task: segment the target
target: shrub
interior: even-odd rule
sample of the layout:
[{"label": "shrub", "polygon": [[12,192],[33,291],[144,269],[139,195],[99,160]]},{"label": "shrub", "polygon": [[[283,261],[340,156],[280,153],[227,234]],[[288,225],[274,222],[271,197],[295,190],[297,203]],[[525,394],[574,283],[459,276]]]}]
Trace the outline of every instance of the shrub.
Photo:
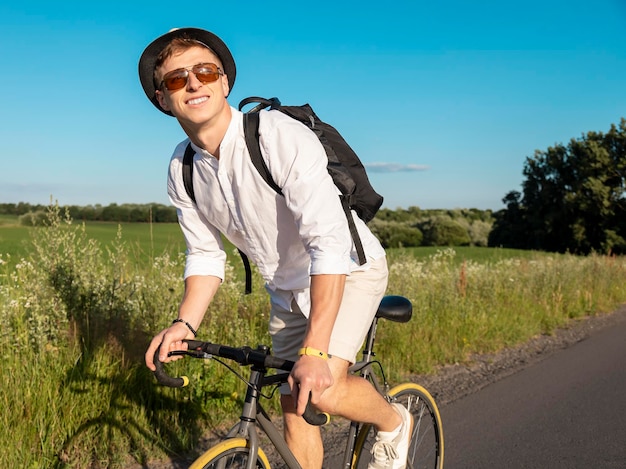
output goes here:
[{"label": "shrub", "polygon": [[470,245],[471,240],[467,230],[458,222],[448,217],[437,217],[427,222],[421,227],[424,234],[424,245],[429,246],[465,246]]},{"label": "shrub", "polygon": [[34,212],[29,212],[19,216],[18,219],[20,225],[25,226],[44,226],[46,218],[46,212],[39,210]]},{"label": "shrub", "polygon": [[382,221],[375,219],[368,225],[374,234],[385,248],[414,247],[421,245],[423,237],[422,233],[418,228],[412,227],[403,223],[391,221]]}]

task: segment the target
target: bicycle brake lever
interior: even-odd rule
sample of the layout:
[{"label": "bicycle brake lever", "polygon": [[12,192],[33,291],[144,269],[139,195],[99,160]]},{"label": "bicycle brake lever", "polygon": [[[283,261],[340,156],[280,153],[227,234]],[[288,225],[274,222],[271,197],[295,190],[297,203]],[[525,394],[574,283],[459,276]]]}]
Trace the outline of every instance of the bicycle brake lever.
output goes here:
[{"label": "bicycle brake lever", "polygon": [[168,352],[168,356],[189,356],[193,358],[197,358],[208,359],[212,357],[213,356],[209,354],[200,350],[178,350],[176,351],[172,351]]}]

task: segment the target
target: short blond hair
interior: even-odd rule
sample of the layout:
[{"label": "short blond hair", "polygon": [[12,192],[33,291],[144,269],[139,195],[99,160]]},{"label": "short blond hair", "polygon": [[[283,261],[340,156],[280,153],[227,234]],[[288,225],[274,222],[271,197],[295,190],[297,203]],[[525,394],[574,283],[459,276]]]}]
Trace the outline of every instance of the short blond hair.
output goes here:
[{"label": "short blond hair", "polygon": [[183,36],[184,37],[178,37],[169,42],[156,58],[153,75],[153,78],[155,89],[159,89],[160,85],[157,75],[157,70],[162,66],[165,61],[174,55],[178,54],[195,47],[202,47],[210,51],[216,58],[218,62],[217,65],[221,68],[223,68],[218,55],[209,47],[205,44],[201,42],[191,38]]}]

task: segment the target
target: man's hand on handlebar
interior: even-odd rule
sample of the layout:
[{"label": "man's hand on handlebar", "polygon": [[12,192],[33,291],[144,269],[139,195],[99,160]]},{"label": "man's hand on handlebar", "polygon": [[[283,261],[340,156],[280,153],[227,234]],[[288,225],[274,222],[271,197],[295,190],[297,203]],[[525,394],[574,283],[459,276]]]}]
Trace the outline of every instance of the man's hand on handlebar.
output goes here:
[{"label": "man's hand on handlebar", "polygon": [[154,358],[154,353],[161,344],[159,359],[160,361],[166,363],[180,359],[182,356],[174,356],[168,357],[168,352],[176,350],[187,350],[187,344],[182,340],[187,339],[193,339],[194,335],[190,331],[183,323],[176,323],[171,326],[163,330],[153,338],[145,354],[145,361],[146,365],[151,371],[155,371]]},{"label": "man's hand on handlebar", "polygon": [[304,412],[310,396],[311,403],[315,405],[320,402],[321,396],[325,390],[332,386],[334,381],[327,361],[318,357],[308,356],[301,356],[294,366],[288,380],[293,398],[296,405],[296,414],[301,416]]}]

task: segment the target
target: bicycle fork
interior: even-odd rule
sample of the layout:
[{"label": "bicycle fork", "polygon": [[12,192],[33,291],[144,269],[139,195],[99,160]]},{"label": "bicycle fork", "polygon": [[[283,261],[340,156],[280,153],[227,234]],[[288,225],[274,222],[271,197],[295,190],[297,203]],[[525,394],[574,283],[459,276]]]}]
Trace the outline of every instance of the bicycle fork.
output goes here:
[{"label": "bicycle fork", "polygon": [[256,469],[256,463],[258,458],[259,446],[259,440],[256,426],[258,425],[261,429],[274,444],[274,446],[284,461],[290,469],[301,469],[300,465],[293,454],[288,448],[283,436],[272,423],[259,403],[261,385],[265,380],[266,374],[266,370],[253,367],[251,370],[250,379],[247,389],[244,403],[239,423],[233,427],[227,435],[227,438],[234,437],[240,437],[248,440],[249,450],[249,455],[247,469]]},{"label": "bicycle fork", "polygon": [[248,442],[249,456],[246,469],[255,469],[258,457],[259,446],[258,437],[255,426],[256,421],[255,417],[256,413],[256,401],[258,398],[258,392],[256,384],[262,379],[263,373],[258,371],[252,371],[250,383],[247,388],[244,404],[240,418],[240,422],[233,427],[226,436],[227,438],[238,437],[244,438]]}]

